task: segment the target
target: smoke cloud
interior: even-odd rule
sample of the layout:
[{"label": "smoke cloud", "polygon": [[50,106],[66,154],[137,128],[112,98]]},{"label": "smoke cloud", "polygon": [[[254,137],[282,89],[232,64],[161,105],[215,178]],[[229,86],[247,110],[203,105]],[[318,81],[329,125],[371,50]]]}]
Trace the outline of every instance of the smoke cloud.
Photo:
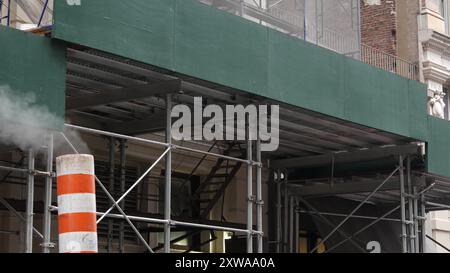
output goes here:
[{"label": "smoke cloud", "polygon": [[[18,147],[22,150],[32,149],[37,150],[41,148],[45,143],[45,139],[48,133],[49,128],[57,128],[57,125],[63,124],[64,120],[54,115],[46,107],[37,104],[36,95],[31,93],[15,92],[8,86],[0,86],[0,142],[7,145],[14,145]],[[85,153],[89,151],[88,147],[77,132],[67,131],[66,135],[79,151]],[[66,149],[68,145],[61,140],[61,137],[55,134],[55,153],[73,153],[73,151]]]}]

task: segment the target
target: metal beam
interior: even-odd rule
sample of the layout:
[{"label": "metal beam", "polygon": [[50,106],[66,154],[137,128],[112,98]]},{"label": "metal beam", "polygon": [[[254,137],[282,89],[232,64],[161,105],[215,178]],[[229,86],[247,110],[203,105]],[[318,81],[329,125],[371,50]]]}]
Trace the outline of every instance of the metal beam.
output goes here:
[{"label": "metal beam", "polygon": [[165,130],[165,115],[156,114],[151,117],[139,120],[130,121],[124,122],[118,122],[104,123],[102,127],[104,129],[116,133],[129,135],[131,136],[141,134],[156,132]]},{"label": "metal beam", "polygon": [[[338,195],[343,194],[358,194],[367,193],[371,192],[379,186],[382,181],[378,180],[373,181],[355,182],[341,183],[332,185],[328,184],[322,184],[318,185],[308,186],[289,185],[289,192],[294,195],[299,196],[307,197],[330,196]],[[392,180],[385,183],[379,190],[380,192],[385,191],[398,190],[399,186],[398,181],[393,178]]]},{"label": "metal beam", "polygon": [[372,145],[370,143],[354,138],[345,136],[330,132],[325,131],[298,123],[284,120],[280,119],[279,123],[280,129],[288,129],[292,131],[298,131],[298,132],[311,134],[320,138],[331,139],[354,147],[367,148]]},{"label": "metal beam", "polygon": [[388,147],[362,150],[353,152],[329,154],[316,156],[295,158],[287,159],[275,160],[271,162],[271,168],[304,168],[321,166],[331,164],[334,156],[334,163],[337,164],[372,160],[401,154],[408,155],[417,154],[419,150],[418,146],[414,144],[409,145]]},{"label": "metal beam", "polygon": [[83,96],[81,97],[69,98],[66,103],[67,104],[66,108],[68,111],[73,110],[86,108],[101,105],[110,104],[118,102],[145,98],[153,96],[160,94],[173,93],[179,92],[181,89],[181,82],[178,80],[169,80],[151,84],[139,85],[137,86],[111,90],[97,94]]},{"label": "metal beam", "polygon": [[353,127],[349,125],[329,120],[315,116],[295,111],[285,109],[281,109],[280,113],[280,117],[285,117],[290,119],[294,118],[304,122],[317,124],[323,126],[334,129],[338,131],[342,131],[344,133],[351,133],[357,136],[359,136],[367,140],[385,143],[392,144],[393,140],[389,137],[384,136],[374,132],[371,132],[368,130],[375,131],[374,129],[367,129],[365,130]]}]

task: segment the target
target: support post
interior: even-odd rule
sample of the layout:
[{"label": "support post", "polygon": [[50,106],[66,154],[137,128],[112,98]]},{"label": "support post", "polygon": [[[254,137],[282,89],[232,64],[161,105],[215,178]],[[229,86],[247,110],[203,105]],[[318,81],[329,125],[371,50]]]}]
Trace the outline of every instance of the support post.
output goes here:
[{"label": "support post", "polygon": [[264,205],[263,201],[262,192],[262,168],[261,145],[261,141],[258,136],[256,144],[256,160],[259,164],[256,169],[256,190],[257,208],[256,206],[257,212],[257,229],[258,233],[257,242],[257,253],[263,253],[263,233],[262,235],[263,229],[263,205]]},{"label": "support post", "polygon": [[415,187],[413,187],[414,200],[413,201],[414,221],[414,230],[415,238],[414,236],[415,253],[420,253],[419,226],[419,220],[418,203],[417,188]]},{"label": "support post", "polygon": [[[122,139],[120,141],[120,191],[122,196],[125,192],[126,172],[126,140]],[[119,249],[120,253],[124,253],[124,223],[122,220],[119,225]],[[125,198],[121,201],[120,205],[122,209],[125,209]]]},{"label": "support post", "polygon": [[283,215],[283,241],[282,248],[284,253],[288,253],[288,244],[289,220],[289,203],[288,194],[287,187],[288,189],[287,182],[288,184],[286,177],[283,183],[284,188],[283,189],[283,204],[284,208]]},{"label": "support post", "polygon": [[300,220],[300,215],[299,204],[298,200],[295,200],[295,211],[294,230],[294,238],[293,243],[294,241],[294,253],[299,253],[299,246]]},{"label": "support post", "polygon": [[415,220],[414,215],[414,207],[413,209],[414,202],[412,185],[411,176],[411,159],[412,158],[408,157],[406,158],[407,162],[406,169],[408,191],[408,200],[409,198],[408,206],[409,220],[408,224],[409,230],[409,252],[411,253],[415,253],[415,241],[414,224]]},{"label": "support post", "polygon": [[[172,165],[172,150],[170,149],[166,155],[165,166],[165,187],[164,210],[164,216],[166,221],[168,221],[164,226],[164,253],[170,253],[171,228],[170,224],[171,218],[171,187]],[[171,128],[172,124],[171,121],[172,99],[172,95],[167,93],[166,102],[166,141],[170,146],[172,143],[172,135]]]},{"label": "support post", "polygon": [[[109,181],[109,185],[108,189],[111,194],[115,197],[114,195],[115,173],[115,139],[112,137],[110,137],[109,141],[109,162],[110,168]],[[109,218],[108,223],[107,248],[107,253],[112,253],[113,251],[114,228],[114,220]],[[108,202],[110,207],[113,205],[112,202]]]},{"label": "support post", "polygon": [[[52,223],[50,207],[52,205],[53,179],[52,175],[45,178],[45,190],[44,209],[43,234],[44,238],[43,243],[43,249],[44,253],[50,253],[50,250],[55,246],[51,242],[51,221]],[[46,171],[52,174],[53,170],[53,135],[50,131],[47,138],[46,166]]]},{"label": "support post", "polygon": [[427,251],[426,246],[426,228],[425,224],[426,218],[425,197],[425,196],[423,192],[420,196],[420,200],[421,220],[421,253],[425,253]]},{"label": "support post", "polygon": [[33,213],[34,207],[33,209],[34,201],[34,176],[33,172],[35,168],[35,156],[34,152],[31,148],[28,152],[28,168],[30,171],[27,178],[27,194],[26,217],[26,228],[25,253],[33,253]]},{"label": "support post", "polygon": [[294,197],[292,196],[290,196],[289,201],[289,240],[288,245],[289,249],[288,253],[294,253],[294,212],[295,214],[294,208],[295,206],[294,201]]},{"label": "support post", "polygon": [[277,253],[281,253],[282,245],[282,240],[281,225],[282,221],[281,214],[281,210],[282,206],[281,201],[281,174],[280,170],[276,170],[276,180],[275,178],[276,184],[276,192],[277,198],[276,196],[277,201],[276,206],[276,216],[277,220],[276,225],[276,251]]},{"label": "support post", "polygon": [[250,131],[248,131],[247,150],[247,161],[248,159],[247,166],[247,232],[248,230],[247,237],[247,253],[253,253],[253,198],[254,200],[253,193],[253,185],[252,168],[253,170],[252,161],[252,141],[250,137]]},{"label": "support post", "polygon": [[399,156],[399,162],[400,192],[400,196],[401,224],[401,232],[402,250],[403,254],[408,252],[407,245],[407,239],[406,216],[405,195],[404,171],[403,158],[403,156]]}]

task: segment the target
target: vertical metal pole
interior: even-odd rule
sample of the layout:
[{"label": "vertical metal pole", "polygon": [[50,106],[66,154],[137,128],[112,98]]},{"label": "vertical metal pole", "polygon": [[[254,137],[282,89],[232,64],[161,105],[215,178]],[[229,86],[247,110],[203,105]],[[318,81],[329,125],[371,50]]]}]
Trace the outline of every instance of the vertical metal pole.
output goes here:
[{"label": "vertical metal pole", "polygon": [[[52,190],[53,182],[53,177],[48,175],[45,179],[45,190],[44,211],[43,234],[44,238],[43,245],[43,249],[44,253],[50,253],[50,249],[53,247],[51,243],[51,214],[50,207],[52,203],[52,196],[53,188]],[[49,132],[47,140],[46,166],[46,171],[52,174],[53,170],[53,133]]]},{"label": "vertical metal pole", "polygon": [[[165,187],[164,210],[165,220],[170,221],[171,219],[171,186],[172,164],[172,152],[171,150],[166,154],[165,167]],[[172,144],[171,129],[172,124],[171,121],[172,99],[172,95],[167,93],[166,102],[166,142],[171,145]],[[164,227],[164,253],[170,253],[170,249],[171,229],[170,223],[166,223]]]},{"label": "vertical metal pole", "polygon": [[3,0],[0,0],[0,25],[2,25],[3,17],[3,11],[2,13],[3,9],[2,11],[3,5]]},{"label": "vertical metal pole", "polygon": [[289,253],[293,253],[294,251],[294,212],[294,205],[295,207],[294,201],[294,197],[292,196],[290,196],[289,201],[289,243],[288,242],[289,249]]},{"label": "vertical metal pole", "polygon": [[[115,173],[115,140],[112,136],[110,139],[109,152],[109,162],[110,168],[109,183],[109,187],[108,189],[110,193],[114,196]],[[114,224],[114,220],[109,218],[108,223],[108,227],[107,248],[107,252],[112,254],[113,250]],[[111,202],[108,203],[111,207],[114,204]]]},{"label": "vertical metal pole", "polygon": [[288,244],[289,220],[289,202],[287,188],[287,181],[286,178],[284,184],[283,182],[284,188],[283,200],[284,202],[284,213],[283,226],[284,224],[283,233],[283,249],[284,253],[287,253],[288,251]]},{"label": "vertical metal pole", "polygon": [[414,201],[414,232],[415,236],[414,241],[415,249],[415,253],[420,253],[419,232],[419,221],[418,202],[417,189],[415,186],[413,189],[414,198],[413,203]]},{"label": "vertical metal pole", "polygon": [[[247,161],[248,159],[247,168],[247,228],[248,232],[247,237],[247,253],[253,253],[253,236],[252,232],[253,228],[253,185],[252,168],[253,168],[251,161],[252,162],[253,157],[252,156],[252,141],[250,137],[250,131],[248,131],[247,138],[248,136],[247,145]],[[249,126],[246,127],[249,128]]]},{"label": "vertical metal pole", "polygon": [[295,202],[295,211],[294,236],[294,253],[299,253],[299,241],[300,223],[300,218],[299,203],[297,199]]},{"label": "vertical metal pole", "polygon": [[7,16],[7,25],[9,28],[10,24],[11,20],[10,21],[11,11],[11,0],[8,0]]},{"label": "vertical metal pole", "polygon": [[281,210],[282,206],[281,201],[281,181],[280,177],[281,175],[280,170],[276,170],[276,172],[277,176],[275,180],[276,184],[276,200],[277,198],[276,211],[277,220],[276,227],[276,241],[277,241],[276,245],[276,249],[277,253],[281,253],[282,245],[282,240],[281,225],[282,221]]},{"label": "vertical metal pole", "polygon": [[35,158],[34,153],[31,148],[28,152],[28,168],[30,171],[27,178],[27,194],[26,217],[26,242],[25,253],[32,253],[33,249],[33,213],[34,207],[33,209],[34,201],[34,175],[32,172],[35,168]]},{"label": "vertical metal pole", "polygon": [[402,235],[401,233],[402,247],[402,251],[403,253],[407,253],[406,223],[405,193],[404,174],[403,156],[399,156],[399,165],[400,185],[400,195],[401,215],[401,229]]},{"label": "vertical metal pole", "polygon": [[410,157],[406,157],[407,161],[406,172],[407,176],[408,194],[409,203],[408,201],[409,222],[409,235],[410,241],[409,243],[410,253],[414,253],[415,251],[415,245],[414,224],[415,218],[414,220],[413,202],[414,204],[413,193],[411,177],[411,161]]},{"label": "vertical metal pole", "polygon": [[420,198],[421,206],[421,242],[422,240],[421,249],[421,253],[425,253],[427,251],[426,246],[426,228],[425,224],[426,218],[425,197],[425,194],[421,194]]},{"label": "vertical metal pole", "polygon": [[[122,196],[125,192],[126,169],[126,140],[122,139],[120,141],[120,171],[121,169],[120,178],[120,188],[121,194]],[[119,231],[119,249],[120,253],[124,253],[124,222],[122,221],[120,222]],[[125,198],[120,204],[121,208],[125,211]]]},{"label": "vertical metal pole", "polygon": [[259,165],[257,166],[256,173],[256,190],[257,208],[256,206],[257,212],[257,230],[259,233],[257,239],[257,249],[258,253],[263,253],[263,234],[262,236],[263,228],[263,208],[262,185],[262,167],[261,146],[261,142],[258,136],[258,139],[256,143],[256,161],[257,161]]}]

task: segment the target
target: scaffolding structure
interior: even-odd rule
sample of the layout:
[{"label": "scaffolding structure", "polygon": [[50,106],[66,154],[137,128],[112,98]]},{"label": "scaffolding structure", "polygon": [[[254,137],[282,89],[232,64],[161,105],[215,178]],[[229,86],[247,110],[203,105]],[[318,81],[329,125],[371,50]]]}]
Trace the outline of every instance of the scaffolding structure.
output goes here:
[{"label": "scaffolding structure", "polygon": [[[263,159],[261,151],[261,141],[244,141],[246,156],[241,158],[213,151],[214,144],[206,151],[172,143],[170,113],[176,96],[181,103],[197,95],[203,95],[213,101],[236,103],[269,103],[265,98],[246,95],[220,86],[194,80],[149,66],[136,63],[90,49],[68,48],[68,60],[67,84],[70,94],[78,92],[82,94],[89,87],[93,89],[109,90],[113,87],[120,87],[119,91],[125,93],[138,84],[143,84],[153,97],[160,94],[150,90],[163,89],[167,91],[164,95],[164,114],[157,111],[153,120],[163,118],[164,141],[157,141],[80,125],[65,124],[66,128],[89,134],[107,137],[110,141],[109,153],[110,181],[102,181],[97,177],[95,181],[109,200],[110,208],[98,214],[98,224],[107,219],[121,219],[119,249],[124,253],[124,221],[132,229],[141,244],[151,253],[160,249],[149,244],[133,221],[164,226],[164,252],[169,253],[175,240],[171,235],[176,227],[226,231],[246,235],[246,253],[256,252],[261,253],[265,250],[263,242],[263,206],[268,203],[263,197]],[[438,203],[440,194],[448,192],[448,179],[437,177],[412,168],[411,160],[417,152],[418,145],[412,140],[356,125],[288,106],[282,105],[281,133],[282,150],[267,156],[270,161],[269,184],[275,188],[275,220],[271,225],[275,230],[275,237],[268,243],[273,245],[276,252],[299,252],[298,244],[300,227],[305,215],[315,217],[333,230],[322,238],[321,244],[327,243],[333,235],[338,233],[346,239],[326,249],[330,252],[349,242],[361,252],[368,252],[356,237],[383,220],[401,225],[402,252],[412,253],[424,252],[427,239],[425,229],[426,211],[438,209],[448,209],[449,205]],[[245,228],[231,227],[225,224],[205,224],[192,221],[174,220],[172,216],[172,191],[173,151],[194,153],[203,156],[190,173],[191,177],[206,157],[226,160],[242,164],[246,169],[246,215]],[[397,156],[397,167],[380,181],[363,189],[364,195],[358,199],[358,203],[350,213],[329,212],[319,211],[302,192],[306,189],[291,179],[290,171],[301,167],[297,162],[310,162],[309,156],[326,155],[326,163],[331,157],[333,169],[337,155],[356,147],[368,153],[381,153],[373,147],[383,147],[394,143],[398,144],[392,153]],[[36,170],[35,159],[38,151],[27,150],[27,167],[0,166],[0,170],[25,174],[27,183],[26,212],[24,217],[4,198],[0,196],[0,203],[25,223],[26,231],[24,246],[26,252],[32,253],[34,234],[41,239],[43,252],[48,253],[56,246],[51,237],[52,215],[59,209],[51,203],[55,174],[53,169],[54,147],[54,138],[62,138],[74,153],[79,153],[78,148],[63,132],[49,132],[46,137],[45,154],[45,170]],[[123,207],[128,196],[135,190],[157,165],[164,162],[164,211],[162,219],[137,215],[128,215]],[[135,181],[129,188],[125,188],[125,176],[126,148],[125,141],[161,147],[163,151]],[[83,109],[87,107],[98,107],[91,101],[82,103],[71,95],[68,99],[68,110],[80,115],[105,119],[106,114],[133,122],[130,117],[117,115],[129,109],[109,107],[97,108],[95,113]],[[387,198],[393,206],[385,213],[377,217],[357,214],[360,209],[374,198],[384,199],[376,195],[386,191],[385,186],[391,183],[394,178],[398,185],[395,196]],[[35,228],[34,181],[37,176],[45,178],[45,191],[42,233]],[[120,143],[121,185],[119,199],[112,194],[114,179],[114,143],[117,139]],[[341,228],[351,219],[363,219],[371,221],[361,229],[349,235]],[[109,227],[107,240],[109,252],[112,244],[111,224]],[[107,104],[120,103],[130,98],[120,98]],[[429,178],[431,182],[417,183],[421,178]],[[336,224],[329,217],[344,218]],[[314,186],[320,186],[324,183],[313,181]],[[319,248],[318,244],[309,251],[314,252]],[[253,216],[256,211],[256,223],[253,223]],[[400,217],[391,216],[397,212]],[[331,178],[331,186],[336,181]],[[171,89],[174,80],[176,87]],[[155,79],[163,81],[154,83]],[[256,188],[252,189],[254,180]],[[112,213],[114,209],[120,213]],[[139,77],[129,74],[136,73]],[[153,77],[150,82],[148,75]]]}]

